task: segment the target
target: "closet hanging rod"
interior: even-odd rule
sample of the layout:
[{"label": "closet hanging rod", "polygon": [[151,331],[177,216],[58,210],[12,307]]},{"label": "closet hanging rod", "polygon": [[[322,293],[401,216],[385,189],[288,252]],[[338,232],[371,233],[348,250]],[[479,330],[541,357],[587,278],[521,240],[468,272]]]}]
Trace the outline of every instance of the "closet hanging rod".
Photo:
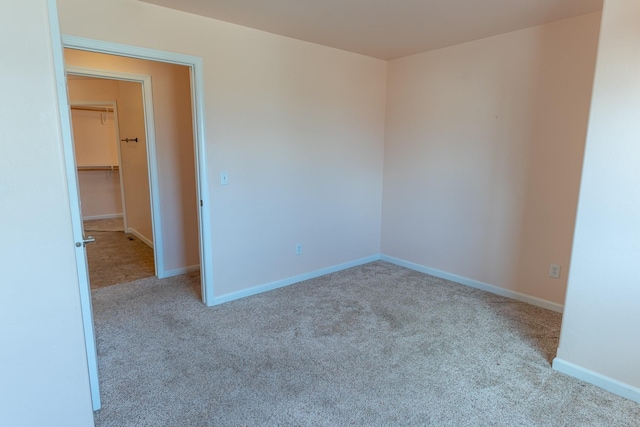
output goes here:
[{"label": "closet hanging rod", "polygon": [[77,168],[78,171],[115,171],[119,170],[119,166],[117,165],[100,165],[86,166],[82,166],[78,165]]},{"label": "closet hanging rod", "polygon": [[103,112],[112,112],[114,111],[113,107],[109,107],[91,106],[71,106],[71,109],[74,110],[96,111]]}]

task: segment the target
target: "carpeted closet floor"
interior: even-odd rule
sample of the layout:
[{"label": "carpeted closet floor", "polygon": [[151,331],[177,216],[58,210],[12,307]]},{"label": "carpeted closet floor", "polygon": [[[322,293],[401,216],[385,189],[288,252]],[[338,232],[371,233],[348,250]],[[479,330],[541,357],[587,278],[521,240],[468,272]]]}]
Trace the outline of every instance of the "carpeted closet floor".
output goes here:
[{"label": "carpeted closet floor", "polygon": [[95,243],[91,243],[86,246],[91,289],[95,289],[116,284],[130,282],[138,279],[155,276],[155,270],[153,249],[144,243],[132,234],[124,233],[122,218],[91,220],[84,221],[85,236],[92,236],[96,239]]}]

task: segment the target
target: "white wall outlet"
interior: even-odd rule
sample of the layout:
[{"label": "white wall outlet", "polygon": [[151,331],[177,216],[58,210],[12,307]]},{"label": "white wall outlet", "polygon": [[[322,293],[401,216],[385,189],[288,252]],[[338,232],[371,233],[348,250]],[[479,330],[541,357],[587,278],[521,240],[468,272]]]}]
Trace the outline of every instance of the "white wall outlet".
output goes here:
[{"label": "white wall outlet", "polygon": [[220,171],[220,184],[223,185],[228,185],[229,183],[228,173],[226,171],[222,171],[221,173]]},{"label": "white wall outlet", "polygon": [[296,255],[301,255],[302,253],[302,245],[303,244],[299,243],[297,244],[296,245]]},{"label": "white wall outlet", "polygon": [[559,279],[560,277],[560,272],[561,268],[560,265],[555,264],[551,264],[550,267],[549,272],[549,276],[553,278]]}]

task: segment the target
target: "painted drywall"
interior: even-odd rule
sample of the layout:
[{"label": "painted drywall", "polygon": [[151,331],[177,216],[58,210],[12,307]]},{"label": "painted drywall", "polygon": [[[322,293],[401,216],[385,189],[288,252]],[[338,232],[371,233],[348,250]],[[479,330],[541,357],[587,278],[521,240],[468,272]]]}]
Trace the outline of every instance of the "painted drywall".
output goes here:
[{"label": "painted drywall", "polygon": [[[101,54],[70,49],[65,49],[65,59],[68,65],[151,76],[155,126],[156,148],[162,223],[161,228],[164,251],[164,266],[166,270],[174,270],[199,265],[199,249],[197,215],[197,203],[191,103],[190,70],[184,66]],[[133,182],[125,181],[126,192],[129,183],[142,186],[148,179],[143,174],[141,161],[147,155],[141,140],[137,143],[126,143],[121,145],[122,152],[129,152],[137,161],[131,164]],[[121,138],[145,138],[144,129],[140,129],[142,111],[121,111]],[[133,83],[121,82],[121,97],[138,96],[139,92],[125,91],[125,87]],[[140,213],[143,206],[149,206],[149,198],[142,200],[132,196],[131,202],[136,204]],[[141,225],[134,225],[141,231],[148,229]],[[131,100],[130,106],[139,101]],[[123,105],[120,110],[129,108]],[[127,209],[130,202],[126,201]]]},{"label": "painted drywall", "polygon": [[[153,233],[148,158],[148,144],[145,131],[144,104],[142,89],[142,84],[138,82],[132,82],[118,81],[118,115],[120,138],[120,150],[122,162],[123,184],[127,217],[126,232],[133,232],[148,242],[153,242]],[[138,142],[127,142],[126,139],[134,139],[138,138]],[[66,52],[65,59],[70,55]]]},{"label": "painted drywall", "polygon": [[0,201],[0,245],[2,276],[0,288],[0,426],[92,426],[93,422],[76,265],[68,192],[63,157],[61,133],[47,4],[46,0],[34,0],[27,2],[3,2],[0,8],[0,91],[3,101],[0,105]]},{"label": "painted drywall", "polygon": [[580,369],[607,378],[632,388],[627,396],[640,402],[640,335],[637,330],[640,323],[640,288],[638,284],[640,259],[640,146],[640,5],[637,0],[605,0],[593,95],[586,147],[568,290],[558,353],[558,358],[575,365]]},{"label": "painted drywall", "polygon": [[119,171],[103,170],[98,171],[88,170],[80,170],[78,173],[78,184],[80,193],[82,214],[83,220],[94,219],[122,217],[122,200]]},{"label": "painted drywall", "polygon": [[116,126],[114,112],[104,112],[93,110],[82,110],[72,107],[71,112],[72,117],[76,163],[80,166],[109,166],[118,165],[118,151],[116,137]]},{"label": "painted drywall", "polygon": [[[112,142],[119,145],[121,157],[126,215],[126,232],[133,232],[147,242],[153,242],[153,231],[152,226],[144,112],[141,83],[98,78],[72,77],[68,79],[68,91],[71,102],[115,101],[118,109],[118,129],[122,138],[139,138],[137,143],[118,141],[115,135],[115,125],[113,129]],[[104,172],[81,171],[78,175],[83,216],[102,216],[123,211],[119,176]],[[73,115],[74,141],[77,165],[98,163],[95,152],[86,147],[95,145],[93,139],[101,128],[99,123],[95,123],[95,127],[87,127],[84,122],[75,120],[79,114],[75,111]],[[67,65],[76,65],[73,51],[65,50]],[[100,113],[88,112],[88,116],[98,119]],[[117,153],[119,148],[115,146],[115,159],[110,160],[118,164]]]},{"label": "painted drywall", "polygon": [[[213,241],[214,293],[216,297],[271,282],[374,255],[379,253],[386,79],[386,62],[375,59],[131,0],[117,0],[106,3],[93,0],[59,0],[62,32],[66,34],[198,56],[203,58],[209,186]],[[220,186],[220,171],[228,171],[229,185]],[[295,254],[296,243],[302,243],[303,255]]]},{"label": "painted drywall", "polygon": [[[593,76],[600,14],[596,13],[396,60],[389,62],[386,127],[382,233],[382,254],[415,264],[558,304],[564,301]],[[562,265],[561,279],[548,278],[550,263]]]}]

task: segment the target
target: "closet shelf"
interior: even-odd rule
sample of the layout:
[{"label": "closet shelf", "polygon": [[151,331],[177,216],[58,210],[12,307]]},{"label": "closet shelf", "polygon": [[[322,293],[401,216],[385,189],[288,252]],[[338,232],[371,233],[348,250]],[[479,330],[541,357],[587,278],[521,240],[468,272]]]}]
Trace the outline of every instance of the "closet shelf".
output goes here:
[{"label": "closet shelf", "polygon": [[90,165],[84,166],[78,165],[77,168],[78,171],[115,171],[119,170],[119,166],[117,165]]},{"label": "closet shelf", "polygon": [[97,106],[87,105],[72,105],[70,108],[73,110],[95,111],[102,112],[114,112],[114,108],[112,107],[95,105]]}]

